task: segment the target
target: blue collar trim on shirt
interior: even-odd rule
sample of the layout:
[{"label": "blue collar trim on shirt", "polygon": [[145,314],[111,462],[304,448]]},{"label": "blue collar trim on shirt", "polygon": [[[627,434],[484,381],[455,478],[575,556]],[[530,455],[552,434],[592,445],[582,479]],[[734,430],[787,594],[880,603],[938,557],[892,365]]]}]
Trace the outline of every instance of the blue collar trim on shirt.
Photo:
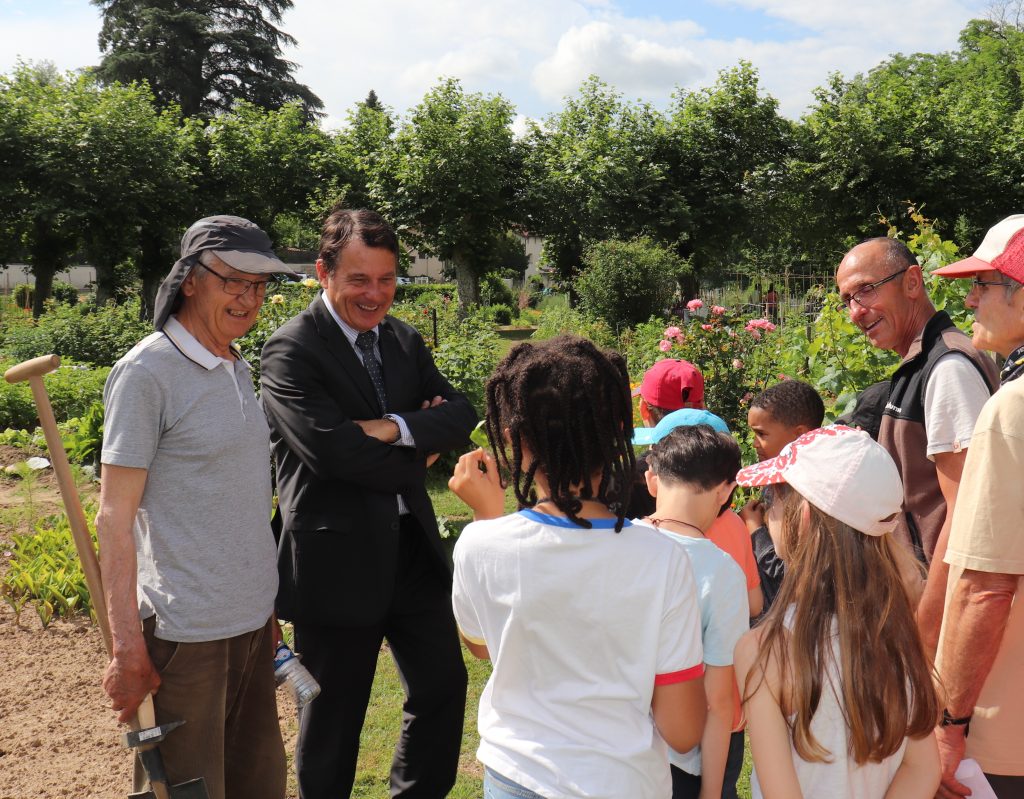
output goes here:
[{"label": "blue collar trim on shirt", "polygon": [[[566,517],[551,515],[538,512],[532,509],[524,509],[519,511],[519,514],[534,521],[553,526],[578,529],[584,529]],[[614,529],[616,523],[616,519],[587,519],[591,524],[593,529]],[[633,525],[627,518],[623,524],[624,528]]]}]

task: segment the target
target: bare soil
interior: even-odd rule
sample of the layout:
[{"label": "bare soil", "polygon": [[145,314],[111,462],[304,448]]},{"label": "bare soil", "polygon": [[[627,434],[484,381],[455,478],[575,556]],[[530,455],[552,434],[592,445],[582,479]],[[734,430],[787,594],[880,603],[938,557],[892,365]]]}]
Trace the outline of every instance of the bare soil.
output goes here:
[{"label": "bare soil", "polygon": [[[31,605],[26,606],[17,622],[10,606],[0,601],[0,799],[79,799],[125,797],[131,792],[132,757],[120,740],[126,728],[118,725],[100,683],[107,660],[99,630],[82,616],[54,621],[45,630]],[[0,547],[0,578],[7,568],[7,544],[13,531],[11,521],[26,502],[25,489],[15,479],[0,477]],[[47,469],[37,480],[32,499],[43,515],[60,510],[60,498],[52,472]],[[289,698],[279,691],[279,713],[290,763],[296,731],[295,710]],[[26,451],[0,446],[0,467],[26,458]]]}]

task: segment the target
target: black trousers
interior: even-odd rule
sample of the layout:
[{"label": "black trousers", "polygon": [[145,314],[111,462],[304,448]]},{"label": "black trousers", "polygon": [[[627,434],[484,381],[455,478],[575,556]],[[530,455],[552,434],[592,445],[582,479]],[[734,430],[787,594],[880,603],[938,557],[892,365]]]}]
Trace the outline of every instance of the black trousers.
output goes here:
[{"label": "black trousers", "polygon": [[[722,790],[722,799],[736,799],[737,795],[736,784],[742,768],[744,756],[744,731],[740,730],[731,734]],[[698,799],[702,785],[702,777],[693,775],[671,764],[671,771],[673,787],[672,799]]]},{"label": "black trousers", "polygon": [[386,617],[377,624],[354,627],[325,627],[295,624],[295,643],[305,665],[321,685],[321,694],[302,710],[295,762],[301,799],[343,799],[351,795],[356,769],[360,737],[382,640],[387,639],[405,691],[402,726],[391,768],[391,796],[406,799],[442,799],[455,784],[462,737],[467,677],[451,605],[450,582],[431,551],[423,530],[411,515],[402,516],[398,571],[392,604]]}]

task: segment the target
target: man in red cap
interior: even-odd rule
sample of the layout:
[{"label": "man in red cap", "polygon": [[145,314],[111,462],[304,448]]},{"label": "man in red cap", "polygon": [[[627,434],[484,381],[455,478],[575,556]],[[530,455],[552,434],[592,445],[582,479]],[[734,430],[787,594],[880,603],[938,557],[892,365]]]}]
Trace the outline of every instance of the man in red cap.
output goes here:
[{"label": "man in red cap", "polygon": [[645,372],[640,386],[633,395],[640,395],[639,411],[646,426],[653,427],[667,414],[683,408],[704,409],[704,380],[700,371],[690,362],[680,359],[662,359]]},{"label": "man in red cap", "polygon": [[1024,213],[1008,217],[990,229],[974,256],[935,271],[947,278],[974,278],[966,303],[974,311],[973,344],[980,349],[996,352],[1005,358],[1000,377],[1000,389],[985,403],[971,439],[945,556],[950,568],[937,665],[946,694],[946,707],[937,734],[944,773],[939,794],[944,799],[966,796],[969,791],[954,774],[963,756],[977,760],[999,798],[1024,796],[1024,692],[1020,688],[1020,668],[1024,660],[1024,606],[1015,600],[1024,574],[1024,535],[1020,532],[1024,511],[1024,494],[1020,489],[1021,466],[1024,462],[1024,379],[1024,325]]}]

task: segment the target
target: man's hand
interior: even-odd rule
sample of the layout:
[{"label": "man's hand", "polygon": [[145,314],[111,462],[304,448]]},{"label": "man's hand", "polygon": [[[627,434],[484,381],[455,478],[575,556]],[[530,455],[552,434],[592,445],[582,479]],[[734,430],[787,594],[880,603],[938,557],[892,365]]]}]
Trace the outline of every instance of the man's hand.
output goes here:
[{"label": "man's hand", "polygon": [[738,512],[738,514],[745,524],[748,530],[751,534],[764,525],[764,512],[760,500],[752,499],[745,504]]},{"label": "man's hand", "polygon": [[138,707],[148,694],[156,692],[160,684],[160,679],[144,647],[140,650],[127,655],[116,655],[108,665],[103,678],[103,688],[111,700],[111,707],[117,714],[118,722],[127,723],[135,716]]},{"label": "man's hand", "polygon": [[450,489],[473,510],[475,520],[498,518],[504,514],[504,488],[501,483],[498,466],[494,458],[481,448],[460,456],[448,485]]},{"label": "man's hand", "polygon": [[[431,400],[424,400],[421,406],[421,410],[436,407],[448,401],[439,395],[437,395]],[[432,453],[427,456],[426,463],[427,469],[431,466],[438,460],[440,453]]]},{"label": "man's hand", "polygon": [[359,425],[367,436],[372,437],[386,444],[392,444],[398,441],[401,433],[397,423],[389,419],[373,419],[369,420],[354,420],[355,424]]},{"label": "man's hand", "polygon": [[936,735],[942,771],[941,784],[936,795],[937,799],[959,799],[970,795],[970,789],[957,781],[954,775],[965,753],[965,727],[956,725],[944,727],[940,726],[936,728]]}]

